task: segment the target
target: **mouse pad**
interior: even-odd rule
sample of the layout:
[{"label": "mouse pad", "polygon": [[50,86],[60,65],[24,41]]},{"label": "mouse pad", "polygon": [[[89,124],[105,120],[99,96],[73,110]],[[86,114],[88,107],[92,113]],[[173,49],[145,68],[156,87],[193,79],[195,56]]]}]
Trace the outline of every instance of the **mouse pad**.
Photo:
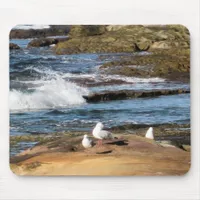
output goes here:
[{"label": "mouse pad", "polygon": [[181,25],[17,25],[10,32],[10,42],[9,46],[10,52],[10,93],[9,97],[10,113],[10,168],[15,175],[38,176],[81,176],[171,176],[184,175],[189,171],[191,158],[190,149],[190,37],[188,29]]}]

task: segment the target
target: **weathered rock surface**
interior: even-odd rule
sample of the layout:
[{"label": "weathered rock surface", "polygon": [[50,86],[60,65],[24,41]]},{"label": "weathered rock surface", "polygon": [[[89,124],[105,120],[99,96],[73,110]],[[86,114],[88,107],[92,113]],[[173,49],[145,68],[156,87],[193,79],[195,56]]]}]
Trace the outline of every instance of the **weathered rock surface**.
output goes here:
[{"label": "weathered rock surface", "polygon": [[127,90],[113,91],[108,91],[100,93],[95,93],[88,96],[83,96],[83,98],[85,98],[87,102],[95,102],[104,101],[119,100],[126,99],[137,98],[154,97],[164,95],[170,95],[186,93],[191,93],[189,92],[191,91],[182,89],[179,89],[175,90],[160,90],[142,91]]},{"label": "weathered rock surface", "polygon": [[62,37],[64,38],[44,38],[34,39],[29,42],[28,47],[40,47],[49,46],[55,44],[57,44],[59,42],[65,41],[69,39],[66,37]]},{"label": "weathered rock surface", "polygon": [[118,60],[106,63],[101,66],[100,69],[107,74],[115,74],[128,76],[147,77],[145,78],[154,77],[162,77],[170,80],[185,81],[189,82],[190,76],[190,51],[185,49],[172,49],[167,51],[163,50],[157,50],[150,54],[146,55],[132,55],[134,56],[127,55],[121,56]]},{"label": "weathered rock surface", "polygon": [[77,37],[81,37],[94,36],[101,35],[105,33],[106,31],[106,26],[104,25],[98,26],[100,25],[86,25],[82,26],[76,25],[78,26],[72,26],[69,33],[69,36],[73,38]]},{"label": "weathered rock surface", "polygon": [[114,26],[112,25],[108,26],[104,26],[95,25],[93,26],[72,26],[69,33],[71,39],[65,42],[61,43],[54,49],[57,54],[65,54],[88,53],[107,53],[114,52],[112,53],[121,52],[128,52],[143,51],[159,49],[168,49],[176,47],[181,48],[189,48],[189,31],[185,27],[178,25],[154,26],[131,25],[121,26]]},{"label": "weathered rock surface", "polygon": [[12,29],[10,32],[10,39],[19,39],[36,38],[42,38],[50,36],[67,35],[70,29],[70,26],[68,25],[51,25],[50,28],[46,29],[30,29],[26,30],[22,29]]},{"label": "weathered rock surface", "polygon": [[69,33],[70,37],[67,41],[58,43],[54,49],[56,54],[66,54],[89,53],[109,53],[126,52],[130,53],[147,51],[151,53],[147,55],[124,55],[118,60],[106,63],[100,67],[100,70],[104,70],[106,74],[115,74],[128,76],[147,77],[161,77],[173,80],[189,81],[190,63],[190,48],[189,31],[184,26],[178,25],[152,26],[144,26],[140,25],[134,26],[130,25],[124,26],[120,25],[116,26],[109,25],[111,26],[72,26]]},{"label": "weathered rock surface", "polygon": [[190,153],[174,146],[170,146],[164,147],[155,141],[134,135],[122,135],[124,136],[117,135],[118,139],[104,141],[103,146],[98,147],[97,145],[89,149],[84,149],[81,145],[82,136],[70,138],[66,136],[60,139],[36,146],[27,150],[15,157],[10,159],[12,171],[18,175],[145,175],[184,175],[190,169]]},{"label": "weathered rock surface", "polygon": [[151,41],[147,39],[142,37],[142,38],[135,42],[135,45],[136,51],[147,51],[150,47],[152,42]]},{"label": "weathered rock surface", "polygon": [[11,43],[9,45],[9,49],[12,50],[16,49],[20,49],[20,48],[17,44]]}]

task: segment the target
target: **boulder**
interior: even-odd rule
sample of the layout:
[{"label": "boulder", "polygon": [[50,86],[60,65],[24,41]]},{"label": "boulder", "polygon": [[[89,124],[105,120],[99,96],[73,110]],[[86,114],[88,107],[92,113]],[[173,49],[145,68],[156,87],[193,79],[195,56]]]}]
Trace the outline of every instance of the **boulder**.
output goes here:
[{"label": "boulder", "polygon": [[70,33],[69,32],[70,37],[81,37],[90,36],[101,35],[105,33],[106,29],[104,25],[74,25],[76,26],[71,26]]},{"label": "boulder", "polygon": [[142,38],[137,41],[136,41],[135,45],[136,47],[136,51],[147,51],[149,49],[152,42],[149,40],[143,37]]},{"label": "boulder", "polygon": [[12,50],[16,49],[20,49],[20,48],[17,44],[11,43],[9,45],[9,49]]},{"label": "boulder", "polygon": [[49,46],[55,44],[59,43],[57,42],[65,41],[69,38],[65,37],[61,38],[52,38],[48,37],[50,38],[43,38],[35,39],[31,40],[28,44],[28,47],[42,47]]}]

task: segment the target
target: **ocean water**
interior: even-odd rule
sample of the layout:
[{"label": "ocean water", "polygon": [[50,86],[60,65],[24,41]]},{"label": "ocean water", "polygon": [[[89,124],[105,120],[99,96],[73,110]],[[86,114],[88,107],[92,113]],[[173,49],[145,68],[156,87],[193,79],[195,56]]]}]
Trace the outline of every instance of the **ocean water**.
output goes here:
[{"label": "ocean water", "polygon": [[[106,127],[110,127],[128,124],[150,124],[177,123],[181,124],[190,123],[190,94],[183,94],[168,96],[162,96],[154,98],[145,98],[93,103],[87,103],[82,96],[96,92],[126,89],[129,90],[175,89],[180,88],[189,89],[189,84],[178,82],[167,81],[158,77],[150,78],[146,78],[130,77],[114,75],[107,75],[100,72],[99,68],[103,63],[119,59],[119,54],[88,54],[66,55],[55,55],[50,47],[26,49],[29,40],[11,40],[23,49],[10,51],[10,94],[9,98],[10,110],[10,135],[38,134],[47,134],[56,132],[71,131],[91,131],[92,127],[99,121],[102,121]],[[107,55],[102,59],[101,55]],[[115,82],[115,84],[110,83]]]}]

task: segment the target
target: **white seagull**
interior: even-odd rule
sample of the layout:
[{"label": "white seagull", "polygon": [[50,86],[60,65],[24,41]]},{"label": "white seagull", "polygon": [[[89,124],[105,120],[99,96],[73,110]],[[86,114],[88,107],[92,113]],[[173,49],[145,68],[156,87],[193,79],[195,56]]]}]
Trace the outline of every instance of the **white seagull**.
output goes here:
[{"label": "white seagull", "polygon": [[92,139],[89,138],[88,135],[84,135],[82,142],[83,147],[86,148],[91,148],[93,146],[93,142]]},{"label": "white seagull", "polygon": [[105,139],[113,139],[113,136],[111,132],[104,130],[102,130],[104,126],[101,122],[98,122],[92,132],[93,136],[98,139],[99,139],[98,141],[98,145],[101,144],[102,146],[102,140]]},{"label": "white seagull", "polygon": [[149,139],[154,139],[153,128],[151,126],[147,131],[145,137]]}]

